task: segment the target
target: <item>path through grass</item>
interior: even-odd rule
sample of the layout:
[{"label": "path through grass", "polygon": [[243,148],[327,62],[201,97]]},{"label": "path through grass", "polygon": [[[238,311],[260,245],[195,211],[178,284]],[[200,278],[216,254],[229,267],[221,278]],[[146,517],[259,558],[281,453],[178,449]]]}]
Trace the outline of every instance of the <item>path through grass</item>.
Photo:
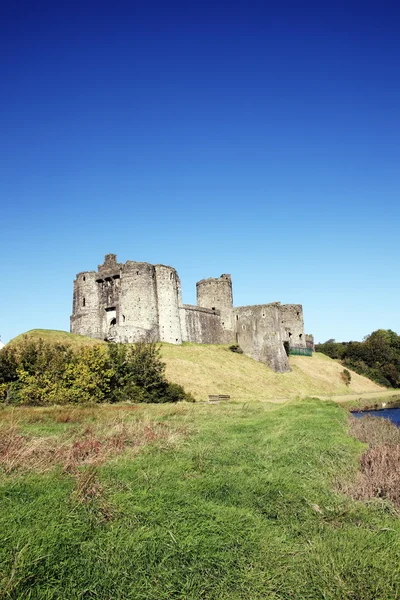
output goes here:
[{"label": "path through grass", "polygon": [[173,438],[150,438],[133,452],[128,442],[122,453],[67,470],[60,461],[47,471],[21,464],[1,475],[0,554],[2,598],[85,598],[154,600],[241,599],[394,599],[400,596],[400,577],[397,567],[400,557],[400,522],[390,503],[379,500],[365,504],[335,492],[335,481],[354,478],[363,445],[348,436],[346,412],[335,404],[308,399],[283,405],[262,403],[205,405],[141,406],[134,410],[103,407],[96,409],[75,409],[74,418],[60,415],[60,409],[25,409],[17,411],[2,410],[3,433],[11,427],[24,436],[80,439],[90,424],[100,441],[112,414],[137,432],[141,422],[158,431],[165,424]]}]

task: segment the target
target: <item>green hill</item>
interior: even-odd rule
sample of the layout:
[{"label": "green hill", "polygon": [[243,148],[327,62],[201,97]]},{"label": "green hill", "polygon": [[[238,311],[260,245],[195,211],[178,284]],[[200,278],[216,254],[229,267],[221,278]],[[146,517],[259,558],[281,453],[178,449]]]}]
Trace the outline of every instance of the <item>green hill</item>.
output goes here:
[{"label": "green hill", "polygon": [[[180,384],[198,400],[207,400],[209,394],[229,394],[234,401],[279,401],[295,397],[340,395],[345,396],[353,394],[380,393],[385,389],[368,379],[352,372],[350,386],[346,386],[341,377],[344,366],[320,353],[315,353],[312,357],[294,356],[290,357],[292,371],[288,373],[276,373],[264,365],[246,356],[231,352],[226,346],[192,344],[186,343],[181,346],[161,343],[162,357],[166,364],[166,373],[169,380]],[[61,331],[37,329],[29,331],[13,339],[10,344],[18,343],[25,337],[32,339],[40,338],[53,343],[68,343],[74,346],[101,344],[106,343],[90,338]]]},{"label": "green hill", "polygon": [[67,344],[77,347],[85,345],[89,345],[104,344],[105,342],[81,335],[71,334],[71,333],[59,330],[33,329],[17,336],[10,341],[7,345],[12,345],[20,343],[24,339],[31,339],[33,340],[42,338],[45,341],[50,343]]}]

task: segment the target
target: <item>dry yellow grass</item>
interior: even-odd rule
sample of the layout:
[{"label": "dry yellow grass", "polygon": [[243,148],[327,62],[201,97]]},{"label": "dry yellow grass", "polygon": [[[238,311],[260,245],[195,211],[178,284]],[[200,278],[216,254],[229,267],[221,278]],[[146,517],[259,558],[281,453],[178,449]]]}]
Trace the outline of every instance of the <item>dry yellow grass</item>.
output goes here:
[{"label": "dry yellow grass", "polygon": [[234,353],[224,346],[185,344],[181,347],[162,343],[162,357],[167,366],[166,373],[169,380],[179,383],[198,400],[207,400],[209,394],[229,394],[234,401],[270,401],[279,402],[293,397],[345,395],[379,392],[385,389],[366,378],[352,372],[352,379],[350,384],[347,388],[341,377],[343,366],[322,354],[316,352],[312,357],[290,356],[291,373],[276,373],[264,365],[246,356]]},{"label": "dry yellow grass", "polygon": [[[229,394],[232,400],[241,401],[259,401],[278,402],[297,397],[315,396],[325,398],[336,396],[338,401],[355,397],[359,394],[378,395],[393,394],[393,391],[387,391],[370,380],[351,371],[351,383],[347,388],[341,377],[343,366],[339,363],[320,353],[316,353],[311,357],[294,356],[290,357],[292,372],[280,374],[274,372],[264,365],[246,356],[233,353],[225,346],[190,344],[179,346],[168,344],[162,344],[162,356],[167,366],[166,373],[169,380],[180,384],[198,400],[205,401],[210,394]],[[45,330],[32,330],[13,339],[10,344],[18,343],[25,336],[31,339],[41,338],[52,343],[68,343],[78,348],[84,345],[101,344],[105,342],[61,331]]]}]

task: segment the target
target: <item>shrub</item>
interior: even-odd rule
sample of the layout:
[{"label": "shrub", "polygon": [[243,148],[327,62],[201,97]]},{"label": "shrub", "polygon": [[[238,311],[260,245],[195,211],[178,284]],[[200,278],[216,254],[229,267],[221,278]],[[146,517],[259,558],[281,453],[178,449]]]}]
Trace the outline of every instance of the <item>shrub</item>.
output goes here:
[{"label": "shrub", "polygon": [[348,385],[349,387],[351,380],[351,373],[346,369],[344,369],[341,374],[342,379],[347,387]]},{"label": "shrub", "polygon": [[241,348],[238,344],[233,344],[229,346],[229,350],[236,353],[243,354],[243,350]]},{"label": "shrub", "polygon": [[157,344],[141,342],[133,345],[117,344],[85,346],[74,352],[69,346],[45,343],[42,339],[35,341],[25,339],[17,346],[5,349],[0,352],[0,402],[10,404],[33,405],[100,402],[114,402],[126,400],[133,402],[175,402],[183,400],[193,401],[192,397],[186,394],[182,387],[168,382],[165,376],[165,364],[161,361],[160,348]]}]

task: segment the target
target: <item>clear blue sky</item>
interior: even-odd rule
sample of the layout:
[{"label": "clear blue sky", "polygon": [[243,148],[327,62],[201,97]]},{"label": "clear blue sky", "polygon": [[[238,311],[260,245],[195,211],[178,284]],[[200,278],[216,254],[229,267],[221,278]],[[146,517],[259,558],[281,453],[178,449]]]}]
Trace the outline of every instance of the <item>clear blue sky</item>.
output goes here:
[{"label": "clear blue sky", "polygon": [[0,112],[1,292],[0,333],[4,342],[29,328],[68,329],[72,302],[72,283],[77,271],[96,269],[106,252],[117,253],[120,260],[135,260],[174,265],[182,279],[184,302],[195,303],[195,282],[201,278],[232,273],[235,305],[277,301],[303,304],[307,332],[315,333],[317,341],[358,339],[378,328],[390,328],[400,333],[400,7],[394,2],[208,2],[42,2],[2,0],[0,11]]}]

